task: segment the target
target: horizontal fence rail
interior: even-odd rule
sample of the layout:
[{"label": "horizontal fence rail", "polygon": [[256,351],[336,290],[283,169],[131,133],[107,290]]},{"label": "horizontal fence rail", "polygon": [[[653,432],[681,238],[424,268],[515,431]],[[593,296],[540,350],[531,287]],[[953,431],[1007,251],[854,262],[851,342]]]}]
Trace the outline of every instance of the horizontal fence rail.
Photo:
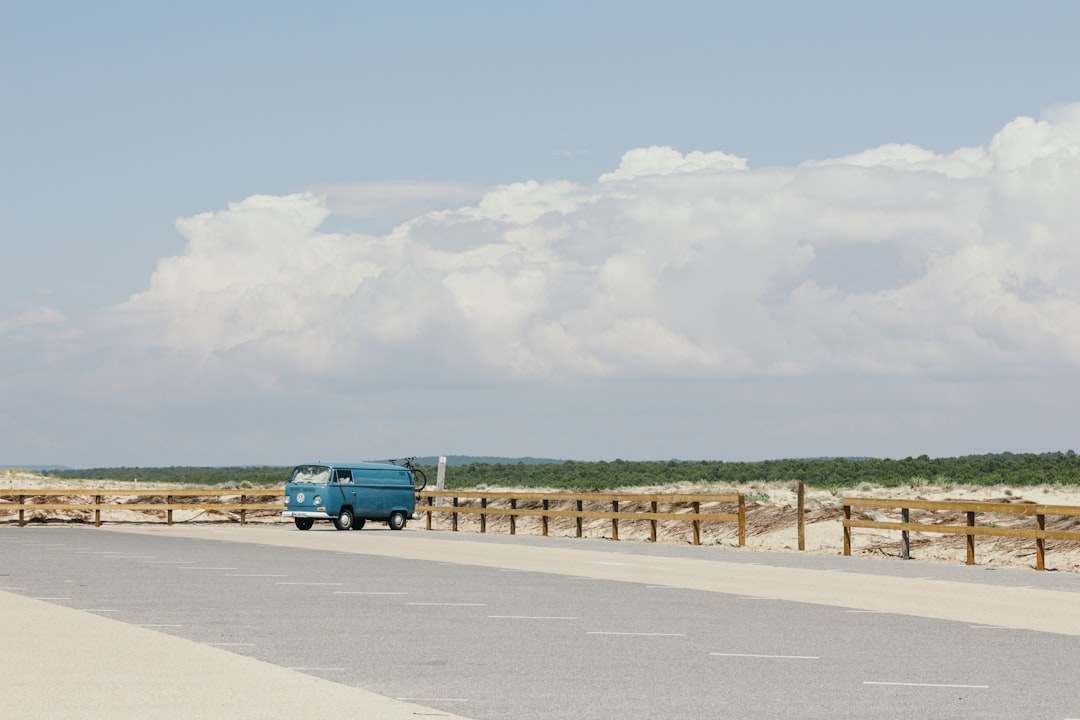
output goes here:
[{"label": "horizontal fence rail", "polygon": [[[738,522],[738,546],[746,545],[746,510],[745,497],[742,493],[718,494],[565,493],[423,490],[416,509],[417,515],[426,514],[426,529],[432,529],[432,514],[449,514],[451,521],[451,530],[458,531],[458,515],[478,515],[480,533],[486,533],[488,516],[505,516],[509,518],[509,533],[516,534],[516,519],[524,516],[540,518],[542,535],[548,536],[549,518],[576,518],[576,537],[583,537],[584,519],[610,519],[612,539],[619,540],[619,521],[648,521],[650,525],[650,542],[657,541],[657,523],[661,521],[676,521],[693,523],[693,544],[700,545],[701,522]],[[724,504],[737,506],[736,512],[701,512],[701,506],[706,504]],[[671,508],[662,511],[660,505]],[[435,502],[449,500],[449,504]]]},{"label": "horizontal fence rail", "polygon": [[[867,528],[899,531],[903,533],[903,557],[909,557],[909,532],[965,535],[967,542],[967,565],[975,565],[975,536],[989,536],[1034,539],[1036,546],[1036,570],[1045,570],[1046,540],[1056,540],[1080,542],[1080,531],[1046,529],[1046,517],[1080,517],[1080,506],[1045,505],[1030,503],[1011,503],[855,498],[843,498],[843,555],[851,555],[851,528]],[[979,514],[1017,515],[1034,517],[1035,528],[1006,528],[975,524]],[[965,513],[965,525],[951,525],[910,521],[910,510]],[[852,517],[852,507],[863,508],[901,510],[901,521],[856,519]]]},{"label": "horizontal fence rail", "polygon": [[[248,511],[282,511],[283,489],[226,489],[168,490],[101,489],[0,490],[0,514],[18,512],[18,526],[25,526],[27,512],[48,514],[60,511],[93,511],[95,526],[101,527],[101,510],[119,511],[163,512],[169,525],[173,524],[173,510],[202,510],[211,512],[238,513],[240,524],[246,524]],[[89,498],[79,502],[50,502],[41,500],[49,497]],[[125,502],[123,498],[135,496],[147,502]],[[273,503],[261,502],[266,497],[274,497],[279,500]],[[192,502],[191,498],[207,498]]]}]

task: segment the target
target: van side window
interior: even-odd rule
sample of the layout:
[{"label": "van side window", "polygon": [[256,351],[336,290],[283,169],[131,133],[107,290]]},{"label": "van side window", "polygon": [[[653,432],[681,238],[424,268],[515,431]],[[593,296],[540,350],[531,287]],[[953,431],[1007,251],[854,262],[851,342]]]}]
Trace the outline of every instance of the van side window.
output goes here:
[{"label": "van side window", "polygon": [[336,471],[339,484],[352,484],[352,474],[351,470],[345,469],[338,469]]}]

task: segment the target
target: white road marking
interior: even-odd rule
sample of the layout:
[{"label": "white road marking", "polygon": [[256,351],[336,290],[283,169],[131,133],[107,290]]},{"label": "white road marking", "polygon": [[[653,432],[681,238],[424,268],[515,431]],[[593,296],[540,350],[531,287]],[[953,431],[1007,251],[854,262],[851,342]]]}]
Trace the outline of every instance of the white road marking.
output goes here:
[{"label": "white road marking", "polygon": [[405,605],[414,606],[436,606],[459,607],[475,607],[486,606],[486,603],[453,603],[431,602],[409,602]]},{"label": "white road marking", "polygon": [[354,595],[379,595],[383,596],[392,595],[399,596],[408,594],[407,592],[401,591],[334,591],[333,594]]},{"label": "white road marking", "polygon": [[301,586],[342,586],[344,582],[295,582],[284,581],[275,583],[278,585]]},{"label": "white road marking", "polygon": [[35,597],[31,599],[45,601],[69,601],[73,598],[67,597]]},{"label": "white road marking", "polygon": [[634,563],[620,562],[606,561],[589,561],[588,564],[602,565],[607,566],[632,566],[636,564]]},{"label": "white road marking", "polygon": [[464,703],[469,701],[467,699],[459,698],[419,697],[397,697],[396,699],[400,701],[424,703],[425,702],[457,702]]},{"label": "white road marking", "polygon": [[1017,628],[1006,626],[978,625],[971,625],[970,628],[975,629],[1000,630],[1017,630],[1020,628]]},{"label": "white road marking", "polygon": [[29,589],[25,587],[0,587],[0,590],[7,591],[25,591]]},{"label": "white road marking", "polygon": [[720,653],[712,652],[709,656],[729,657],[752,658],[775,659],[788,659],[817,660],[821,658],[818,656],[782,655],[758,654],[732,653]]},{"label": "white road marking", "polygon": [[535,620],[577,620],[577,617],[563,616],[531,616],[509,615],[489,615],[488,619],[512,619]]},{"label": "white road marking", "polygon": [[606,631],[587,631],[586,634],[593,635],[633,636],[658,637],[684,637],[686,633],[666,633],[644,632],[628,632]]},{"label": "white road marking", "polygon": [[218,570],[222,571],[231,570],[236,570],[239,568],[231,567],[201,567],[190,566],[178,568],[184,570],[201,570],[205,571],[212,570]]},{"label": "white road marking", "polygon": [[868,610],[854,609],[848,609],[844,612],[855,614],[881,614],[881,611]]},{"label": "white road marking", "polygon": [[950,684],[926,683],[886,682],[888,681],[862,681],[864,685],[890,686],[911,687],[944,688],[960,688],[983,689],[989,689],[988,685]]},{"label": "white road marking", "polygon": [[227,574],[226,577],[288,577],[288,574]]}]

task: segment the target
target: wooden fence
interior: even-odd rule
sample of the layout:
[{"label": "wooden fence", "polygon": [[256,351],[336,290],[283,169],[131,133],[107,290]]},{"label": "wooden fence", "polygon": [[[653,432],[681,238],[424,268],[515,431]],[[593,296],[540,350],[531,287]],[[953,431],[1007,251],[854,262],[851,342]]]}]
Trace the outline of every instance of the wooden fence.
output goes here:
[{"label": "wooden fence", "polygon": [[[550,518],[576,518],[576,537],[583,537],[583,521],[587,518],[610,519],[612,540],[619,540],[619,521],[649,521],[650,542],[657,541],[657,523],[661,521],[678,521],[692,523],[694,545],[700,545],[701,522],[738,522],[738,544],[743,547],[746,542],[746,510],[745,497],[742,493],[717,494],[564,493],[424,490],[420,493],[421,500],[416,509],[417,514],[426,514],[426,528],[431,530],[433,513],[450,515],[451,530],[458,531],[458,515],[475,515],[479,517],[479,532],[486,533],[488,516],[508,516],[510,535],[516,534],[517,518],[525,516],[539,517],[542,536],[548,536]],[[703,504],[725,504],[737,506],[737,511],[725,513],[700,511]],[[450,500],[449,504],[435,504],[437,499]],[[598,511],[597,506],[611,507]]]},{"label": "wooden fence", "polygon": [[[975,536],[989,536],[1034,539],[1036,547],[1036,570],[1045,570],[1045,540],[1059,540],[1080,542],[1080,532],[1065,530],[1046,530],[1046,517],[1080,517],[1080,507],[1017,503],[909,500],[899,499],[843,498],[843,555],[851,555],[851,528],[867,528],[902,531],[902,557],[909,558],[909,532],[965,535],[967,543],[967,565],[975,564]],[[1025,528],[976,525],[976,519],[978,514],[1016,515],[1035,517],[1035,527]],[[966,525],[953,525],[910,522],[910,510],[965,513]],[[901,510],[900,521],[853,519],[852,507]]]},{"label": "wooden fence", "polygon": [[[146,490],[126,489],[0,490],[0,513],[18,512],[18,526],[25,526],[27,512],[89,511],[93,513],[95,526],[101,526],[101,510],[156,512],[164,513],[167,524],[173,524],[173,510],[197,510],[226,513],[238,513],[240,525],[246,523],[248,511],[283,510],[281,489],[256,489],[174,490],[164,491],[150,488]],[[88,500],[72,502],[40,502],[40,499],[49,497],[84,498]],[[144,501],[126,502],[122,498],[137,497]],[[267,497],[277,498],[277,503],[262,502]],[[192,503],[190,498],[206,498]]]}]

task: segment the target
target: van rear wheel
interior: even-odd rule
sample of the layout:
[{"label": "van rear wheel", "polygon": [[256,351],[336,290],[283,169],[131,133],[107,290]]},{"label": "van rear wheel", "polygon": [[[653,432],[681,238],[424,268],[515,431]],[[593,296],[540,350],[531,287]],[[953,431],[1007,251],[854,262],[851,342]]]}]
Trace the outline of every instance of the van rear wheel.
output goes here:
[{"label": "van rear wheel", "polygon": [[294,522],[295,526],[300,530],[309,530],[312,526],[314,521],[312,518],[300,517],[295,517]]},{"label": "van rear wheel", "polygon": [[364,527],[365,523],[365,519],[361,518],[354,518],[352,528],[354,530],[360,530]]},{"label": "van rear wheel", "polygon": [[354,521],[354,517],[351,510],[343,508],[334,520],[334,524],[336,529],[341,531],[348,530],[352,527]]},{"label": "van rear wheel", "polygon": [[405,514],[401,511],[393,511],[389,517],[388,521],[388,525],[391,530],[400,530],[404,528],[406,523],[406,519]]}]

